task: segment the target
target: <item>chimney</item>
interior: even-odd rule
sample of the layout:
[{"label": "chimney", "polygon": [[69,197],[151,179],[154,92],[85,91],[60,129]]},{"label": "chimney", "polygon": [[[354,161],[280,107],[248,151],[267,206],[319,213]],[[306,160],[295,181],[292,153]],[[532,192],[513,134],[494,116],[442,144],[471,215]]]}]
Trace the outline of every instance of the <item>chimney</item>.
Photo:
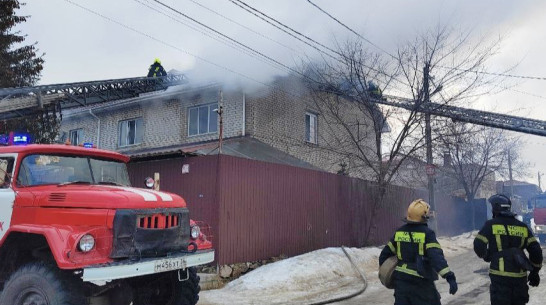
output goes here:
[{"label": "chimney", "polygon": [[446,167],[451,167],[452,165],[452,161],[451,156],[449,151],[444,151],[443,156],[443,166]]}]

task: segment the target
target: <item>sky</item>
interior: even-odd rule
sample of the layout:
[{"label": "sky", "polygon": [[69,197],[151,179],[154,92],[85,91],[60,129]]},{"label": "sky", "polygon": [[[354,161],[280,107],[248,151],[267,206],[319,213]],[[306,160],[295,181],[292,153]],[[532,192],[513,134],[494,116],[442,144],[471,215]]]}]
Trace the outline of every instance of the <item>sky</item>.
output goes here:
[{"label": "sky", "polygon": [[[19,14],[32,16],[26,22],[15,28],[25,34],[27,43],[36,42],[40,52],[44,53],[45,65],[39,84],[49,84],[145,76],[148,67],[156,57],[160,58],[167,71],[174,69],[188,73],[196,78],[209,77],[232,83],[258,86],[275,76],[287,74],[287,70],[251,56],[232,41],[223,41],[216,33],[208,32],[195,23],[151,0],[28,0]],[[491,39],[502,37],[502,46],[487,65],[487,71],[501,72],[511,68],[510,74],[527,76],[546,77],[546,64],[543,60],[546,48],[546,2],[538,0],[417,0],[413,1],[399,0],[365,1],[361,0],[311,0],[386,52],[394,52],[398,46],[414,39],[416,35],[442,24],[464,31],[471,30],[474,39]],[[297,65],[305,58],[320,58],[315,50],[240,8],[228,0],[161,0],[164,4],[236,40],[289,67]],[[246,3],[323,44],[335,48],[337,43],[359,38],[322,13],[305,0],[245,0]],[[546,80],[508,79],[502,86],[511,88],[493,95],[482,97],[470,106],[477,109],[546,120]],[[523,157],[531,163],[531,176],[524,179],[537,184],[538,172],[546,173],[546,137],[524,135]],[[381,53],[380,49],[368,44],[370,51]]]}]

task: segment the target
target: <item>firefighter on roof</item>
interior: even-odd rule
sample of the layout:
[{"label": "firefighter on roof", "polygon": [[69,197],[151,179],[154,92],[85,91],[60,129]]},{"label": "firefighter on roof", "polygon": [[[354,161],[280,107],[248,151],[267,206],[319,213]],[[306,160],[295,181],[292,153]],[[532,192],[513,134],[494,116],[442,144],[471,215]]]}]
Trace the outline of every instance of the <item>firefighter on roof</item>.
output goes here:
[{"label": "firefighter on roof", "polygon": [[393,237],[380,254],[379,261],[380,266],[390,257],[397,255],[398,262],[394,272],[395,305],[440,305],[440,295],[436,289],[434,281],[438,279],[438,274],[447,280],[450,286],[449,293],[454,295],[458,288],[454,274],[449,268],[440,245],[437,240],[434,231],[427,226],[430,207],[423,199],[418,199],[409,204],[405,225],[397,229]]},{"label": "firefighter on roof", "polygon": [[154,63],[150,66],[149,71],[147,75],[147,77],[166,76],[167,74],[163,67],[162,68],[161,61],[157,58],[155,58]]},{"label": "firefighter on roof", "polygon": [[[487,221],[474,240],[474,251],[481,258],[490,263],[489,275],[491,280],[490,297],[492,305],[525,305],[529,300],[527,281],[532,286],[538,286],[540,282],[539,271],[542,265],[543,255],[540,245],[527,225],[515,218],[515,214],[511,212],[511,200],[506,196],[498,194],[492,196],[487,200],[492,204],[493,219]],[[529,255],[529,259],[522,250],[527,249]]]}]

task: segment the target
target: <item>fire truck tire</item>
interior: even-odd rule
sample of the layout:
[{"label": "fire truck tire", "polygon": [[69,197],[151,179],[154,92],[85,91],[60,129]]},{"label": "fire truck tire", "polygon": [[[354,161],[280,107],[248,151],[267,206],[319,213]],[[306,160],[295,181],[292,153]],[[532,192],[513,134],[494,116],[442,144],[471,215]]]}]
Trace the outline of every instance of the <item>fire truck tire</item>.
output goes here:
[{"label": "fire truck tire", "polygon": [[45,305],[77,305],[88,304],[82,290],[83,285],[79,285],[77,278],[70,278],[70,274],[65,274],[53,267],[42,263],[32,263],[23,266],[12,275],[5,284],[2,294],[0,296],[0,305],[24,305],[28,304]]},{"label": "fire truck tire", "polygon": [[[189,276],[187,280],[183,281],[179,281],[179,275],[178,271],[163,273],[151,276],[144,277],[143,281],[138,281],[142,283],[137,286],[133,286],[134,290],[134,300],[133,305],[194,305],[198,303],[200,288],[199,283],[200,279],[194,267],[188,268]],[[181,277],[186,276],[186,273],[181,271]]]}]

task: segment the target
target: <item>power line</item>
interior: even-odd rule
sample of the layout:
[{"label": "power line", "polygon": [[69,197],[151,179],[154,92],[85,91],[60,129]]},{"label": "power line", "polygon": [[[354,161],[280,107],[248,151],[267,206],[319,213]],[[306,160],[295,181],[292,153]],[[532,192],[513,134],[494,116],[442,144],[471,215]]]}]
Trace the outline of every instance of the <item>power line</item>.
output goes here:
[{"label": "power line", "polygon": [[108,21],[116,24],[134,32],[138,34],[146,37],[167,46],[200,60],[204,62],[222,69],[240,76],[244,78],[266,86],[270,86],[269,85],[239,72],[211,61],[180,48],[166,42],[134,28],[104,15],[100,13],[69,0],[63,0],[90,13],[100,17]]},{"label": "power line", "polygon": [[527,76],[523,75],[518,75],[501,73],[497,73],[484,71],[480,71],[469,69],[456,68],[454,67],[436,66],[443,69],[451,70],[455,70],[465,72],[469,72],[488,75],[505,77],[512,78],[526,79],[537,80],[546,80],[546,77]]},{"label": "power line", "polygon": [[[257,55],[246,49],[241,47],[240,45],[234,43],[215,33],[210,31],[206,32],[191,25],[182,21],[179,19],[145,3],[140,0],[133,0],[136,2],[167,17],[192,29],[202,34],[220,42],[231,47],[248,55],[254,58],[275,68],[279,69],[280,67],[269,61],[265,61],[262,57],[258,57]],[[150,1],[144,0],[148,2]]]},{"label": "power line", "polygon": [[[330,48],[290,27],[270,16],[247,4],[240,0],[227,0],[235,5],[255,16],[267,23],[284,32],[294,38],[300,41],[313,48],[319,52],[341,63],[342,64],[346,64],[339,58],[337,58],[321,49],[317,47],[317,45],[329,51],[334,53],[339,56],[343,58],[345,56],[339,52]],[[404,82],[383,71],[364,64],[361,64],[365,67],[377,73],[384,75],[401,84],[406,85]],[[314,42],[316,45],[313,45],[297,36],[293,34],[293,32],[305,38],[310,41]],[[289,29],[292,33],[286,30],[283,28]],[[276,24],[278,24],[285,28],[280,27]],[[261,17],[263,16],[267,18]]]},{"label": "power line", "polygon": [[165,7],[190,20],[211,31],[235,43],[240,46],[253,52],[261,56],[262,57],[267,59],[295,73],[299,73],[299,72],[284,64],[268,56],[263,53],[244,44],[218,31],[195,19],[167,5],[162,2],[157,0],[152,0],[155,2]]},{"label": "power line", "polygon": [[[232,73],[267,87],[278,90],[288,95],[298,98],[303,98],[298,94],[287,91],[280,87],[263,82],[239,72],[211,61],[180,48],[166,42],[162,40],[156,38],[149,34],[143,32],[133,27],[127,25],[116,20],[91,9],[76,3],[71,0],[63,0],[81,9],[104,19],[134,32],[138,34],[148,38],[186,54],[204,62]],[[297,74],[302,75],[301,72]]]},{"label": "power line", "polygon": [[197,5],[220,17],[229,21],[245,29],[254,33],[259,36],[260,36],[277,44],[292,51],[297,52],[299,52],[293,48],[282,43],[263,34],[257,31],[228,17],[210,8],[209,8],[195,0],[187,0]]},{"label": "power line", "polygon": [[395,59],[397,59],[396,57],[376,44],[361,35],[335,17],[311,1],[307,0],[308,2],[322,12],[345,28],[350,31],[363,40],[367,42],[381,51],[385,53],[391,57]]},{"label": "power line", "polygon": [[231,0],[227,0],[229,1],[233,3],[233,4],[246,11],[260,19],[265,22],[278,29],[294,38],[307,45],[313,48],[322,54],[323,54],[333,59],[338,59],[335,57],[330,54],[324,52],[323,50],[318,48],[317,46],[313,45],[308,42],[303,40],[299,37],[289,32],[275,24],[243,6],[238,3]]},{"label": "power line", "polygon": [[333,53],[338,55],[339,56],[343,56],[339,52],[319,42],[300,32],[270,16],[240,0],[229,0],[229,1],[238,6],[242,8],[243,8],[243,6],[258,14],[263,16],[268,19],[272,21],[286,29],[318,45],[325,49],[326,49]]}]

